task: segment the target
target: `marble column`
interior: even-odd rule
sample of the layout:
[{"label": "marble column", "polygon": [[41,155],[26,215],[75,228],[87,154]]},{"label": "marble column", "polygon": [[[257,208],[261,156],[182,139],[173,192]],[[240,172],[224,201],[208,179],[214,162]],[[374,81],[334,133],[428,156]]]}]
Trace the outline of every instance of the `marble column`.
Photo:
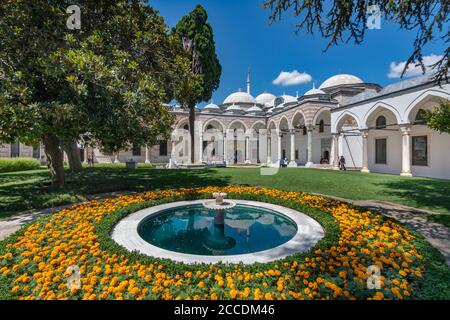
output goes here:
[{"label": "marble column", "polygon": [[400,128],[402,135],[402,165],[401,176],[406,176],[410,177],[412,176],[411,167],[411,129],[410,125],[401,125]]},{"label": "marble column", "polygon": [[251,163],[250,159],[249,150],[250,150],[249,145],[249,136],[245,136],[245,162],[246,164],[250,164]]},{"label": "marble column", "polygon": [[369,173],[370,172],[369,168],[368,153],[368,134],[369,134],[368,130],[361,130],[362,136],[362,146],[363,150],[362,161],[362,167],[361,172],[365,173]]},{"label": "marble column", "polygon": [[[88,154],[89,156],[88,150],[88,146],[85,146],[83,151],[84,153],[84,159],[83,163],[86,164],[88,163]],[[39,147],[40,149],[40,146]]]},{"label": "marble column", "polygon": [[203,135],[201,131],[199,131],[199,145],[198,152],[199,150],[198,154],[199,156],[198,160],[199,164],[202,164],[203,160]]},{"label": "marble column", "polygon": [[267,162],[269,165],[272,161],[271,158],[272,154],[271,156],[272,144],[271,133],[268,133],[267,136]]},{"label": "marble column", "polygon": [[295,130],[291,129],[293,130],[290,130],[290,161],[288,165],[290,167],[297,167],[297,163],[295,160]]},{"label": "marble column", "polygon": [[282,155],[282,134],[281,130],[277,130],[277,162],[279,163],[281,159]]},{"label": "marble column", "polygon": [[227,156],[227,151],[228,145],[227,134],[228,133],[224,132],[223,137],[223,161],[226,165],[228,163]]},{"label": "marble column", "polygon": [[313,166],[313,159],[312,155],[313,149],[313,136],[314,126],[312,125],[307,125],[307,162],[305,165],[305,167],[309,167]]},{"label": "marble column", "polygon": [[145,146],[145,163],[150,163],[149,150],[149,148],[146,144]]},{"label": "marble column", "polygon": [[335,170],[339,170],[339,142],[340,134],[338,133],[334,133],[332,134],[333,138],[332,142],[333,144],[333,169]]}]

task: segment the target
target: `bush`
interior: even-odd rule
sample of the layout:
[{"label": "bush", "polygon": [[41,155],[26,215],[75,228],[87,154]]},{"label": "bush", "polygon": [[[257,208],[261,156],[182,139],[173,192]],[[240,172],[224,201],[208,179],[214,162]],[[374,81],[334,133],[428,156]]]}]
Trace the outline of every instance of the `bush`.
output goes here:
[{"label": "bush", "polygon": [[7,172],[23,171],[28,170],[33,170],[38,169],[40,168],[40,164],[38,160],[30,158],[7,158],[3,159],[0,159],[0,173]]}]

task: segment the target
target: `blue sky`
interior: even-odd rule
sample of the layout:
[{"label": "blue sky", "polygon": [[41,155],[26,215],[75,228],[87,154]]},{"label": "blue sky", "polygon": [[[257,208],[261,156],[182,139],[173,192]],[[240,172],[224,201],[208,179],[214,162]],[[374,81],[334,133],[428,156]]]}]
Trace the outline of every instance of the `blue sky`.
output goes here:
[{"label": "blue sky", "polygon": [[[181,17],[193,9],[199,3],[207,10],[210,23],[213,27],[217,53],[223,68],[220,87],[213,95],[214,102],[220,104],[230,93],[246,88],[247,67],[251,66],[252,80],[252,96],[265,91],[278,95],[285,93],[295,95],[297,90],[300,95],[312,87],[313,80],[317,87],[329,77],[338,73],[348,73],[356,75],[366,82],[374,82],[383,86],[401,80],[388,77],[391,62],[400,63],[408,58],[412,50],[412,44],[415,36],[415,32],[400,30],[397,25],[391,25],[382,21],[381,30],[368,30],[364,43],[360,45],[344,44],[329,49],[325,53],[326,42],[317,34],[313,36],[304,33],[294,34],[296,18],[286,14],[280,23],[269,24],[269,10],[263,10],[260,6],[261,0],[150,0],[149,5],[160,11],[169,27],[173,27]],[[294,69],[312,76],[312,82],[289,86],[273,85],[272,81],[283,71],[291,73]],[[424,55],[442,54],[443,48],[442,43],[431,43],[424,48]]]}]

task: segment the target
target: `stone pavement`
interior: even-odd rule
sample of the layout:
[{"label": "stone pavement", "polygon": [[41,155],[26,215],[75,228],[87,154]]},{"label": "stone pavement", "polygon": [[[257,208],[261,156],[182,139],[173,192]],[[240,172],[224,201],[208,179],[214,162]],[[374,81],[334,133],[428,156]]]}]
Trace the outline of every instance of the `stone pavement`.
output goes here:
[{"label": "stone pavement", "polygon": [[438,223],[427,220],[427,215],[436,215],[440,214],[430,211],[382,201],[362,200],[351,200],[327,195],[317,194],[321,196],[345,202],[379,212],[408,226],[422,234],[428,242],[441,252],[450,267],[450,228]]},{"label": "stone pavement", "polygon": [[[33,211],[0,219],[0,241],[17,231],[25,224],[42,215],[56,212],[68,207],[70,207],[77,204],[69,204],[45,209],[33,210]],[[135,192],[123,191],[121,192],[115,192],[90,195],[87,196],[87,201],[104,199],[111,198],[133,193]]]}]

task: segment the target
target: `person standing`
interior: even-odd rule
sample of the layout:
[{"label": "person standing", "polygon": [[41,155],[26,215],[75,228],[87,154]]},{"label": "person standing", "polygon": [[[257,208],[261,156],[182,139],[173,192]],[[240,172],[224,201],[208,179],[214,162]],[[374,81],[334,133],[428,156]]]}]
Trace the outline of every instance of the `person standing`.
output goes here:
[{"label": "person standing", "polygon": [[346,171],[346,167],[345,164],[346,162],[344,156],[341,156],[339,160],[339,166],[340,170],[342,170]]}]

